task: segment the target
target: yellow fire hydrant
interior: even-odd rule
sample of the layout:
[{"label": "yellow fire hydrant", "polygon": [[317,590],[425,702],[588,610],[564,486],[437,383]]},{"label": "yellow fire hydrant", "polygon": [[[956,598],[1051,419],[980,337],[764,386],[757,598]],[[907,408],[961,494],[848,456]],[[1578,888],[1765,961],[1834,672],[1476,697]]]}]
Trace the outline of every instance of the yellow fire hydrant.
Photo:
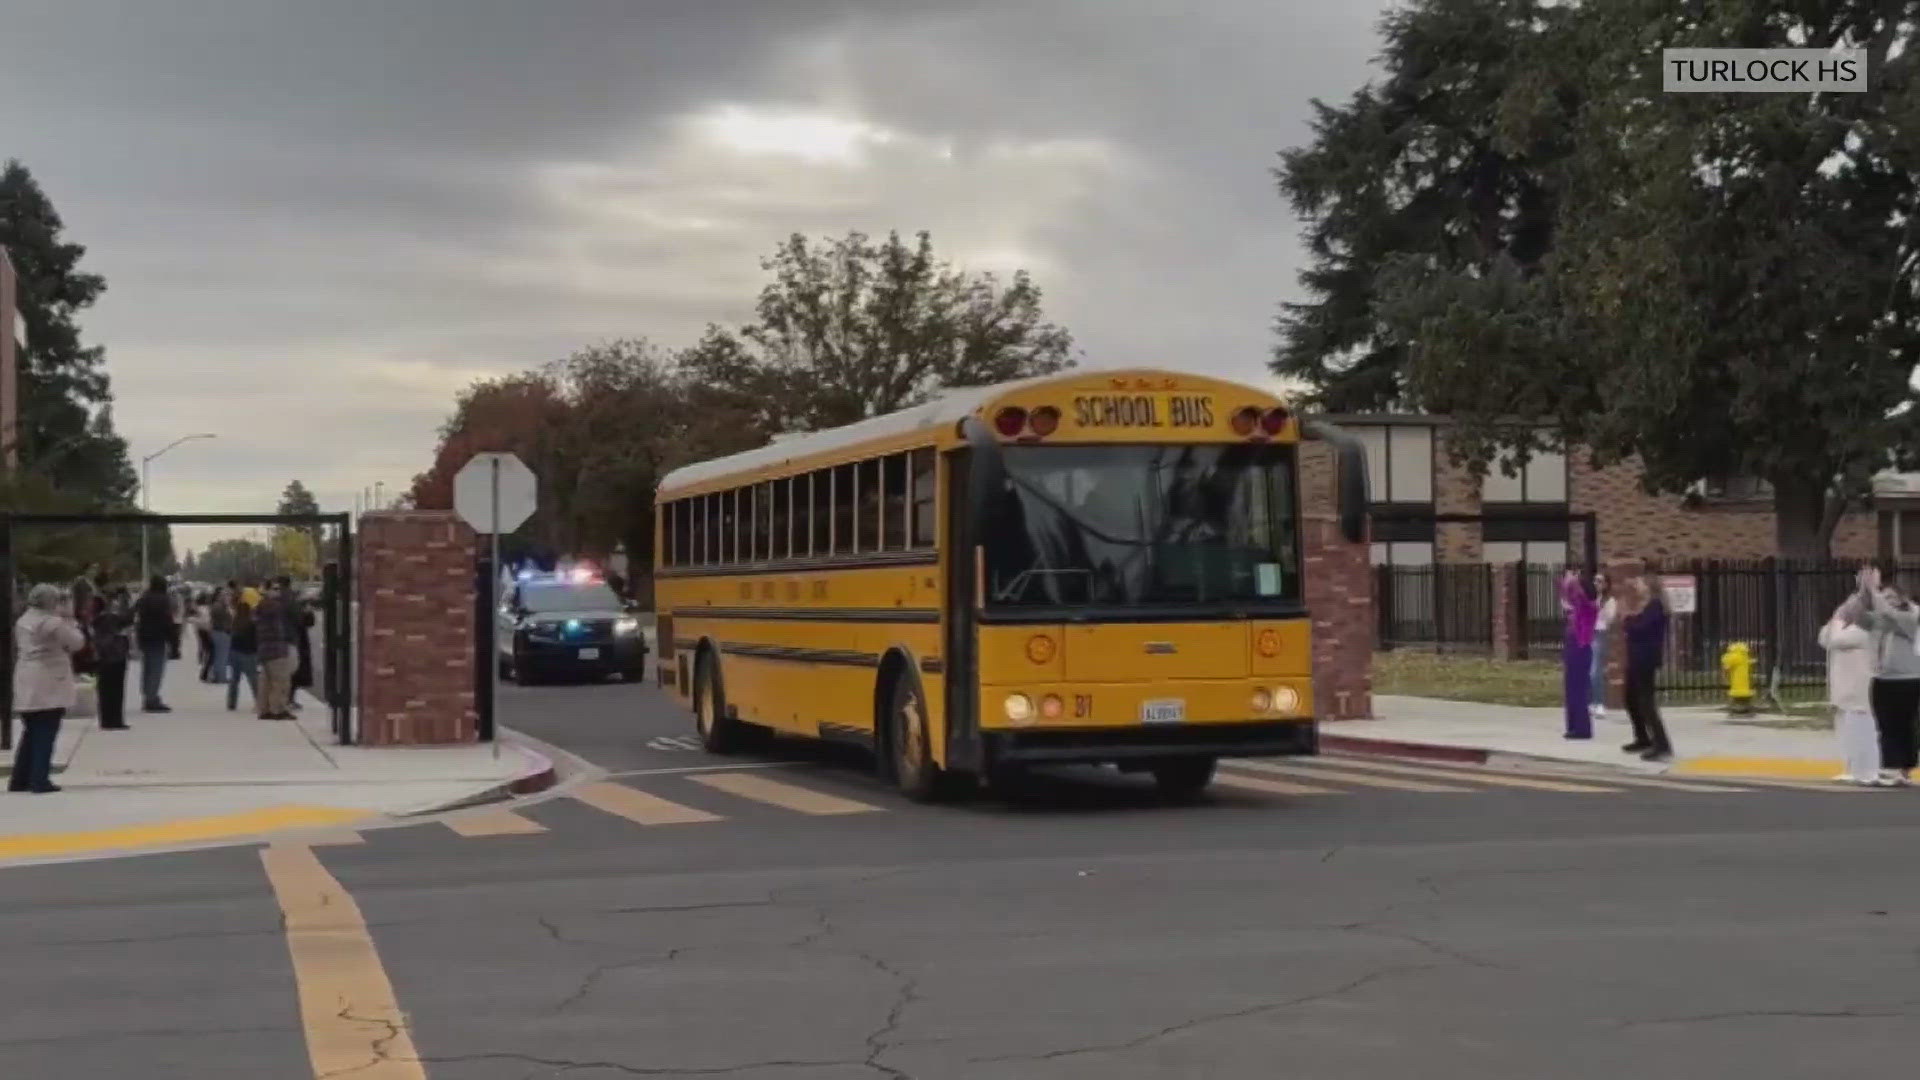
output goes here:
[{"label": "yellow fire hydrant", "polygon": [[1754,713],[1752,678],[1753,660],[1749,646],[1743,642],[1733,642],[1726,648],[1721,659],[1721,665],[1728,681],[1729,700],[1727,710],[1730,715],[1750,715]]}]

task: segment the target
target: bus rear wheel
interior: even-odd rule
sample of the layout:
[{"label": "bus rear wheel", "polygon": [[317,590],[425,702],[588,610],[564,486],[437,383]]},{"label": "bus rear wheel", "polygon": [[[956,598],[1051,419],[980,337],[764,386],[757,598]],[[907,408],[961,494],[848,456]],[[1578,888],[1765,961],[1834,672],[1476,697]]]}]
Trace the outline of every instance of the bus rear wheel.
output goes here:
[{"label": "bus rear wheel", "polygon": [[744,741],[742,724],[728,715],[723,692],[711,662],[703,658],[697,664],[694,698],[694,710],[698,734],[703,747],[707,752],[717,754],[731,754],[741,749]]},{"label": "bus rear wheel", "polygon": [[950,789],[948,779],[933,758],[932,746],[924,704],[911,678],[904,676],[893,677],[889,690],[887,716],[888,721],[887,746],[894,782],[900,791],[915,802],[933,802],[946,797]]},{"label": "bus rear wheel", "polygon": [[1212,782],[1217,766],[1217,759],[1212,757],[1181,757],[1155,762],[1151,768],[1159,792],[1169,799],[1191,799],[1200,795]]}]

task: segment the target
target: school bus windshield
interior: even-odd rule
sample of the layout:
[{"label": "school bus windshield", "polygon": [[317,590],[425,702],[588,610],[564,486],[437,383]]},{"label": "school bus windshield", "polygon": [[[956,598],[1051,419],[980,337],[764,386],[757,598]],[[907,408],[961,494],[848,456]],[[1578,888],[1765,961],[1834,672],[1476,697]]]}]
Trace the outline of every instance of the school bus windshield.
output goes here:
[{"label": "school bus windshield", "polygon": [[1011,446],[1004,449],[1006,476],[1002,489],[991,497],[984,546],[988,606],[1152,607],[1254,603],[1262,606],[1298,603],[1302,590],[1292,447],[1275,445],[1158,445],[1130,446]]}]

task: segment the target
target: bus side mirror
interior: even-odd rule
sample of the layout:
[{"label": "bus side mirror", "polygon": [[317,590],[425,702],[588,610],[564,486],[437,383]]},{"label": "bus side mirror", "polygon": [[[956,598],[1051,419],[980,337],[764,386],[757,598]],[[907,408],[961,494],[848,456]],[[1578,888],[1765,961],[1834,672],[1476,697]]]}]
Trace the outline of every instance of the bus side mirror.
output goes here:
[{"label": "bus side mirror", "polygon": [[1351,544],[1365,541],[1370,487],[1368,480],[1365,445],[1357,436],[1333,424],[1316,418],[1303,421],[1302,430],[1307,436],[1328,443],[1334,450],[1336,461],[1336,491],[1337,513],[1341,534]]}]

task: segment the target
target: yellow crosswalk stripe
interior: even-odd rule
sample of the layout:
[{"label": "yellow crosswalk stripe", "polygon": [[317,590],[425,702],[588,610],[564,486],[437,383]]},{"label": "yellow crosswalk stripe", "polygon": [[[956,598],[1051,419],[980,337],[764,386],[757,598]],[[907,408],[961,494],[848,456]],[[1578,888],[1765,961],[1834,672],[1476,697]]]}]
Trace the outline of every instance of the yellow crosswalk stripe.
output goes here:
[{"label": "yellow crosswalk stripe", "polygon": [[365,1080],[428,1080],[411,1038],[408,1023],[363,916],[351,894],[323,866],[311,848],[303,844],[275,844],[262,849],[260,857],[283,916],[284,931],[294,971],[309,1060],[315,1077],[354,1075]]},{"label": "yellow crosswalk stripe", "polygon": [[602,781],[585,785],[569,793],[575,799],[601,810],[646,826],[693,823],[722,820],[720,816],[680,804],[612,782]]},{"label": "yellow crosswalk stripe", "polygon": [[1337,757],[1329,755],[1326,760],[1346,767],[1404,775],[1433,777],[1487,785],[1575,793],[1619,793],[1619,789],[1591,784],[1539,779],[1494,771],[1480,767],[1452,769],[1394,764],[1351,757]]},{"label": "yellow crosswalk stripe", "polygon": [[1340,790],[1274,779],[1240,775],[1233,773],[1218,773],[1214,781],[1214,785],[1267,794],[1298,795],[1331,795],[1345,793]]},{"label": "yellow crosswalk stripe", "polygon": [[833,815],[879,811],[879,807],[772,780],[760,775],[749,773],[716,773],[687,777],[692,781],[741,797],[812,815]]},{"label": "yellow crosswalk stripe", "polygon": [[1266,762],[1237,761],[1232,764],[1235,769],[1250,769],[1261,773],[1350,784],[1361,786],[1426,793],[1470,793],[1470,788],[1315,767],[1311,769],[1297,766],[1278,765]]},{"label": "yellow crosswalk stripe", "polygon": [[441,819],[447,828],[464,837],[478,837],[504,835],[518,835],[542,833],[546,831],[543,826],[512,811],[500,808],[492,808],[460,812]]}]

